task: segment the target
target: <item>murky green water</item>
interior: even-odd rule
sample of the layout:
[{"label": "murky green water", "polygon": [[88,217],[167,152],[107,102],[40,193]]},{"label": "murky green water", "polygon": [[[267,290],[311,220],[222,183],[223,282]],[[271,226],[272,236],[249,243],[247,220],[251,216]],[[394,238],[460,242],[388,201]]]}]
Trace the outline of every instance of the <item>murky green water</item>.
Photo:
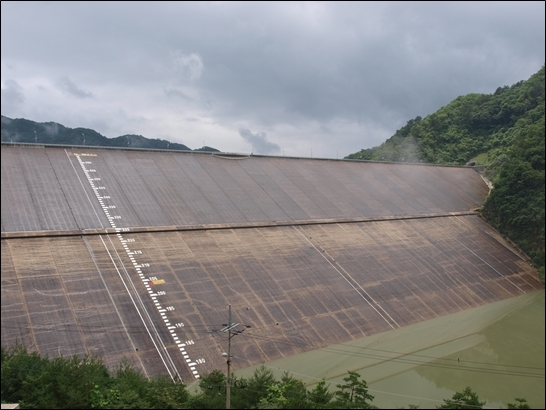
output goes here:
[{"label": "murky green water", "polygon": [[[545,404],[544,374],[545,360],[545,328],[544,323],[545,301],[544,292],[539,292],[528,304],[518,308],[482,330],[478,335],[484,337],[478,344],[430,363],[430,366],[419,366],[412,370],[375,383],[370,388],[391,391],[393,386],[403,386],[406,380],[413,380],[413,392],[419,392],[420,396],[445,398],[469,385],[478,393],[481,400],[487,400],[486,407],[506,407],[508,403],[515,403],[514,397],[525,397],[533,408],[544,408]],[[388,397],[382,393],[381,402],[388,404]],[[423,407],[434,405],[423,401]]]},{"label": "murky green water", "polygon": [[[451,397],[456,392],[470,386],[488,406],[494,408],[505,407],[517,397],[524,397],[533,408],[545,408],[544,374],[545,360],[545,300],[544,291],[540,291],[447,316],[346,343],[274,361],[266,364],[279,377],[285,369],[311,386],[320,378],[325,377],[332,387],[341,382],[348,369],[358,371],[368,383],[371,392],[375,397],[373,404],[383,408],[401,407],[416,404],[423,408],[432,408],[443,403],[442,399]],[[249,377],[257,366],[236,371],[238,375]]]}]

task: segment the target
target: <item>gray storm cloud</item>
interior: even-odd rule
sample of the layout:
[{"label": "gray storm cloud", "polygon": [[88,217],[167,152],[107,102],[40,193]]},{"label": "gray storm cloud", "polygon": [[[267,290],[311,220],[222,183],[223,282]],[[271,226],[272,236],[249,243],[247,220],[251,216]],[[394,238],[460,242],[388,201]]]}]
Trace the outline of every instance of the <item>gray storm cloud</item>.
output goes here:
[{"label": "gray storm cloud", "polygon": [[252,144],[252,149],[254,153],[267,155],[268,154],[272,154],[280,152],[280,146],[267,140],[267,134],[263,132],[254,134],[248,129],[240,128],[239,131],[240,136],[247,142]]},{"label": "gray storm cloud", "polygon": [[89,98],[93,97],[93,94],[84,90],[78,86],[73,82],[67,76],[63,76],[56,81],[56,86],[61,90],[75,97],[80,99]]},{"label": "gray storm cloud", "polygon": [[[538,71],[545,61],[545,2],[130,2],[7,2],[0,2],[2,114],[14,118],[22,117],[41,122],[55,121],[74,128],[100,122],[104,126],[96,131],[113,136],[135,133],[150,137],[172,135],[187,146],[200,146],[205,139],[210,146],[229,152],[245,151],[251,143],[256,151],[271,152],[279,148],[267,140],[266,135],[248,130],[233,134],[241,125],[258,130],[266,130],[289,155],[304,156],[309,155],[333,157],[342,156],[380,144],[413,117],[426,117],[459,96],[471,93],[492,93],[497,87],[525,80]],[[51,93],[43,84],[53,84],[57,92]],[[147,118],[138,127],[133,118]]]},{"label": "gray storm cloud", "polygon": [[177,52],[172,53],[172,57],[175,71],[179,72],[183,77],[188,79],[192,81],[198,80],[202,75],[204,69],[204,65],[201,56],[195,53],[187,55],[179,51],[175,51]]},{"label": "gray storm cloud", "polygon": [[5,107],[11,107],[16,106],[22,104],[25,100],[25,96],[22,87],[15,81],[10,79],[3,82],[1,89],[1,98],[2,112],[4,112]]}]

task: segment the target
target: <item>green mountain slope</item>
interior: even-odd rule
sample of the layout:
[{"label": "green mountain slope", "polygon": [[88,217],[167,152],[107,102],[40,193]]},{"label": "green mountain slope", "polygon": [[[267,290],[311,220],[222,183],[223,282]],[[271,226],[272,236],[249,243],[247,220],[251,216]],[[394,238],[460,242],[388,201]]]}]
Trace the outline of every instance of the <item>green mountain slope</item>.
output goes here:
[{"label": "green mountain slope", "polygon": [[544,66],[526,81],[521,81],[511,86],[500,87],[492,94],[470,94],[458,97],[454,101],[425,118],[418,117],[409,121],[382,145],[349,155],[347,159],[455,164],[462,165],[469,163],[488,165],[486,174],[494,186],[482,209],[482,214],[490,223],[524,250],[538,266],[544,282],[545,227],[545,71]]},{"label": "green mountain slope", "polygon": [[[25,119],[11,119],[2,115],[1,120],[1,142],[16,142],[50,144],[98,146],[107,147],[124,147],[154,149],[184,150],[191,151],[186,145],[177,143],[172,143],[166,140],[156,139],[149,139],[142,136],[133,134],[120,136],[116,138],[108,138],[91,129],[83,128],[69,128],[55,122],[39,123]],[[217,149],[205,146],[194,151],[210,151],[219,152]]]}]

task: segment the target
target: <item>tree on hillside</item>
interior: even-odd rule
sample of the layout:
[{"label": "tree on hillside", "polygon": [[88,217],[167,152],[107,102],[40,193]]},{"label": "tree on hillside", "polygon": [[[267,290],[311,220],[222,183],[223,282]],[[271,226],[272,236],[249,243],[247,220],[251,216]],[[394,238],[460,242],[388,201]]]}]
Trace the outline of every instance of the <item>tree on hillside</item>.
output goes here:
[{"label": "tree on hillside", "polygon": [[219,370],[213,370],[213,371],[202,376],[199,381],[200,392],[190,398],[188,402],[188,408],[199,409],[210,409],[225,408],[226,402],[226,375]]},{"label": "tree on hillside", "polygon": [[300,380],[293,377],[287,371],[281,376],[281,380],[272,384],[268,388],[268,392],[266,397],[261,398],[259,408],[265,408],[290,409],[304,409],[309,408],[307,400],[307,391],[304,383]]},{"label": "tree on hillside", "polygon": [[22,382],[21,393],[22,398],[20,402],[21,407],[38,409],[49,408],[67,408],[78,409],[91,408],[91,396],[96,384],[101,384],[108,381],[109,373],[101,359],[88,356],[81,358],[74,356],[67,358],[60,356],[49,360],[41,372],[30,375]]},{"label": "tree on hillside", "polygon": [[[20,403],[21,408],[111,409],[116,408],[132,409],[147,408],[169,409],[178,408],[205,409],[226,408],[226,376],[221,370],[215,370],[202,376],[199,381],[200,392],[190,394],[183,383],[166,375],[149,378],[126,360],[122,360],[113,372],[109,371],[100,358],[87,356],[82,358],[74,356],[68,358],[58,357],[51,359],[41,356],[36,352],[30,353],[23,347],[17,345],[10,348],[2,347],[1,364],[2,380],[1,403]],[[311,391],[307,391],[305,383],[286,372],[277,380],[271,371],[262,364],[249,379],[234,377],[231,392],[231,408],[295,408],[328,409],[371,408],[374,397],[368,394],[368,386],[358,373],[350,371],[341,384],[336,385],[340,390],[333,393],[329,391],[325,380],[321,379]],[[445,399],[441,408],[481,408],[486,402],[480,402],[476,393],[468,387],[464,391],[455,393],[451,399]],[[509,403],[507,408],[514,409],[530,408],[525,398],[515,398],[516,404]],[[408,408],[418,408],[414,404]]]},{"label": "tree on hillside", "polygon": [[308,394],[308,399],[311,407],[318,408],[327,408],[334,396],[334,393],[330,392],[326,383],[325,379],[323,377],[316,385]]},{"label": "tree on hillside", "polygon": [[241,391],[242,397],[248,408],[254,408],[258,406],[262,398],[267,397],[269,390],[269,386],[275,384],[276,380],[273,372],[264,365],[262,365],[254,370],[253,374],[247,381],[247,387]]},{"label": "tree on hillside", "polygon": [[542,278],[544,282],[545,216],[545,123],[543,114],[542,120],[538,122],[529,124],[525,123],[514,138],[513,145],[506,152],[505,160],[495,169],[497,175],[494,181],[494,188],[484,204],[482,214],[493,226],[520,246],[542,270]]},{"label": "tree on hillside", "polygon": [[515,398],[515,402],[516,400],[517,404],[512,403],[508,403],[508,409],[530,409],[530,407],[528,404],[526,399],[524,398]]},{"label": "tree on hillside", "polygon": [[13,403],[17,403],[23,400],[22,389],[23,383],[29,378],[41,373],[47,367],[48,363],[47,357],[42,358],[38,352],[28,352],[26,348],[18,344],[16,344],[10,348],[1,346],[1,361],[2,365],[1,370],[1,394],[2,402]]},{"label": "tree on hillside", "polygon": [[370,408],[370,402],[374,400],[374,396],[368,394],[368,387],[366,381],[360,379],[361,375],[353,371],[348,371],[348,376],[342,379],[345,383],[336,385],[336,387],[341,390],[335,392],[336,401],[338,404],[347,405],[350,407],[354,406],[360,408]]},{"label": "tree on hillside", "polygon": [[444,399],[444,404],[440,406],[437,406],[437,408],[446,409],[482,409],[483,405],[485,405],[486,401],[480,401],[477,393],[473,392],[470,387],[466,387],[462,392],[457,392],[453,395],[451,399]]}]

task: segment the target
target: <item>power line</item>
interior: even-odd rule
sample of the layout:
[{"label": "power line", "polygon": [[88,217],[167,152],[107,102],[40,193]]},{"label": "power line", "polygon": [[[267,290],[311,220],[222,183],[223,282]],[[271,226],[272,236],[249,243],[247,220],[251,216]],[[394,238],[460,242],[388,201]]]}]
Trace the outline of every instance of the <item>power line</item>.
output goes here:
[{"label": "power line", "polygon": [[[308,343],[296,342],[285,339],[278,339],[265,337],[247,333],[251,338],[279,343],[283,343],[302,348],[309,347],[347,356],[356,356],[386,360],[406,360],[405,363],[418,365],[429,363],[426,361],[421,361],[417,359],[411,359],[413,357],[457,363],[461,363],[458,359],[453,359],[414,353],[410,353],[365,347],[352,346],[342,343],[335,346],[343,345],[347,349],[353,349],[359,351],[350,351],[328,346],[317,346],[316,344]],[[544,367],[538,367],[514,365],[499,363],[491,363],[476,361],[464,360],[462,363],[486,366],[508,367],[516,369],[540,370],[544,371]],[[146,333],[138,327],[128,327],[128,331],[104,329],[104,326],[96,326],[89,325],[80,327],[86,327],[91,332],[95,329],[102,329],[107,330],[110,334],[116,332],[118,333],[143,334]],[[34,330],[45,330],[69,332],[80,332],[80,329],[60,329],[56,328],[52,329],[33,327]],[[361,351],[366,350],[402,356],[393,358],[386,356],[375,355]],[[277,326],[275,325],[258,327],[252,330],[263,330]],[[224,335],[213,329],[212,331],[207,331],[208,334],[222,336]],[[455,367],[447,362],[444,366],[451,369],[460,369],[460,367]],[[195,341],[205,340],[209,337],[205,336],[201,338],[191,338]],[[210,326],[204,325],[190,326],[193,327],[199,327],[210,328]],[[474,368],[465,367],[463,370],[469,370]],[[434,367],[440,367],[440,364],[435,364]],[[494,369],[486,369],[493,371],[497,371]],[[250,327],[245,324],[245,328]],[[540,378],[545,376],[538,375]],[[13,328],[19,328],[14,325]],[[243,331],[237,331],[239,334]]]},{"label": "power line", "polygon": [[[395,358],[363,353],[349,353],[343,350],[328,347],[320,349],[324,351],[349,356],[376,359],[385,362],[391,361],[401,363],[426,366],[454,370],[461,370],[484,373],[515,376],[539,378],[544,378],[544,375],[515,371],[505,371],[494,369],[486,369],[475,367],[463,367],[446,364],[437,364],[423,361],[400,358]],[[302,347],[302,344],[297,344],[293,342],[286,340],[273,339],[250,334],[249,337],[256,339],[271,341],[288,344],[298,347]],[[373,365],[381,364],[379,363],[374,363]],[[483,363],[483,365],[487,365],[487,363]]]},{"label": "power line", "polygon": [[[441,357],[411,353],[380,349],[368,347],[352,346],[345,343],[339,343],[334,346],[342,346],[353,349],[362,350],[369,350],[403,356],[413,356],[436,360],[442,360],[460,363],[459,359],[453,359]],[[540,370],[544,370],[544,367],[523,366],[498,363],[491,363],[476,361],[464,360],[464,363],[468,363],[495,366],[512,367],[516,368]],[[322,347],[309,343],[300,343],[298,347],[310,346],[316,349],[329,350],[334,350],[341,353],[343,351],[330,346]],[[269,339],[262,336],[261,339],[285,343],[290,343],[296,347],[297,343],[278,339]],[[253,328],[255,330],[267,329],[269,327],[274,327],[275,325],[265,327]],[[346,355],[351,356],[355,354],[351,352],[345,352]],[[259,337],[258,335],[253,337]]]}]

